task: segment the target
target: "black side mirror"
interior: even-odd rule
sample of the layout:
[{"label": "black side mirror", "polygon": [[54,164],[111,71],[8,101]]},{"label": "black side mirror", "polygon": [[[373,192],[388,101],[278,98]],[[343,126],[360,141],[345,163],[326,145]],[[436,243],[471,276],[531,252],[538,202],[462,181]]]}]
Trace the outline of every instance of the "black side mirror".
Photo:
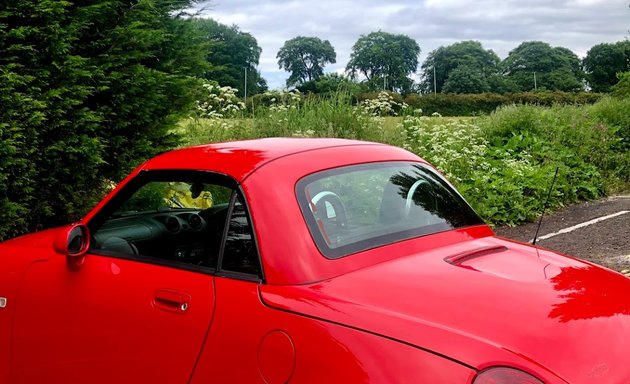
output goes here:
[{"label": "black side mirror", "polygon": [[60,230],[55,239],[54,244],[55,251],[60,254],[66,256],[68,267],[72,270],[78,270],[83,264],[85,260],[85,256],[89,248],[90,242],[90,235],[87,226],[83,224],[74,224]]}]

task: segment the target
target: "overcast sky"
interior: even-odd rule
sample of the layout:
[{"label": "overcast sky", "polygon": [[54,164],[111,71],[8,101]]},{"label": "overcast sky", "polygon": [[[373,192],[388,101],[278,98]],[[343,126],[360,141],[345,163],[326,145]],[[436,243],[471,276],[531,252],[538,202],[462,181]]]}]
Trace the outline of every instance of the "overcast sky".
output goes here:
[{"label": "overcast sky", "polygon": [[503,59],[514,48],[524,41],[539,40],[547,42],[553,46],[562,46],[570,49],[582,58],[593,45],[604,42],[614,42],[629,38],[630,18],[629,0],[375,0],[295,0],[291,1],[273,0],[214,0],[204,6],[203,17],[209,17],[227,25],[236,24],[243,31],[252,33],[262,50],[259,67],[270,88],[282,88],[289,74],[278,68],[276,54],[285,41],[299,35],[318,37],[331,42],[337,54],[337,63],[326,66],[326,72],[342,72],[348,62],[352,46],[361,35],[380,30],[391,33],[408,35],[416,40],[421,48],[420,64],[429,52],[441,46],[464,40],[479,40],[486,49],[492,49]]}]

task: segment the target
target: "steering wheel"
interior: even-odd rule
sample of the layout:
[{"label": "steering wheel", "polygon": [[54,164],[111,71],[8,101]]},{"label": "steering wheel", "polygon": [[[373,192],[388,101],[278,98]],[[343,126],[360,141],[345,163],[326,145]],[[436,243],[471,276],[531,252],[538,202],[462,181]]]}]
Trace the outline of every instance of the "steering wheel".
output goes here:
[{"label": "steering wheel", "polygon": [[338,195],[331,191],[321,191],[314,196],[311,200],[315,217],[320,220],[325,224],[333,224],[335,230],[342,229],[347,227],[347,220],[346,211],[342,201]]},{"label": "steering wheel", "polygon": [[[432,188],[429,182],[423,179],[418,179],[420,180],[415,181],[413,185],[410,188],[408,192],[406,197],[405,208],[405,215],[408,216],[411,211],[412,204],[415,204],[413,198],[419,188],[426,185],[430,191]],[[425,210],[430,211],[429,208],[433,208],[433,209],[437,208],[437,203],[435,200],[432,207],[424,207]],[[431,196],[436,197],[431,192]]]}]

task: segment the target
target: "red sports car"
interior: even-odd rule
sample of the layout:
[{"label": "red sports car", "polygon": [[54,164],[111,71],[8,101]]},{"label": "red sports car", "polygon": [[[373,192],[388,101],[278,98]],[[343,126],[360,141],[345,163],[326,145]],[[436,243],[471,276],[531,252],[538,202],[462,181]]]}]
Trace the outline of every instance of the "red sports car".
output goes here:
[{"label": "red sports car", "polygon": [[405,150],[380,144],[334,139],[266,139],[194,147],[165,153],[141,165],[79,223],[14,239],[0,245],[0,383],[316,383],[625,384],[630,383],[630,279],[601,267],[525,244],[497,238],[455,190],[431,165]]}]

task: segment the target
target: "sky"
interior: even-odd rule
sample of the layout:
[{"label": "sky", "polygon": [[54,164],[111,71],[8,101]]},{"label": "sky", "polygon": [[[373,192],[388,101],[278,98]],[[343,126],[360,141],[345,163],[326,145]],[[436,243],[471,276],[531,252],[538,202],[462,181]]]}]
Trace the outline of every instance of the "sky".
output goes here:
[{"label": "sky", "polygon": [[537,40],[568,48],[582,58],[593,45],[606,42],[616,42],[630,37],[630,0],[373,0],[263,0],[213,0],[197,5],[203,9],[200,16],[212,18],[224,24],[238,25],[240,29],[253,35],[262,49],[259,68],[271,89],[283,88],[289,74],[278,67],[276,55],[285,41],[298,36],[311,36],[330,41],[337,54],[336,64],[327,64],[325,71],[343,73],[350,56],[352,47],[359,37],[379,30],[396,34],[404,34],[416,40],[421,49],[419,64],[423,62],[428,53],[439,47],[465,40],[476,40],[481,42],[485,49],[491,49],[503,59],[523,41]]}]

